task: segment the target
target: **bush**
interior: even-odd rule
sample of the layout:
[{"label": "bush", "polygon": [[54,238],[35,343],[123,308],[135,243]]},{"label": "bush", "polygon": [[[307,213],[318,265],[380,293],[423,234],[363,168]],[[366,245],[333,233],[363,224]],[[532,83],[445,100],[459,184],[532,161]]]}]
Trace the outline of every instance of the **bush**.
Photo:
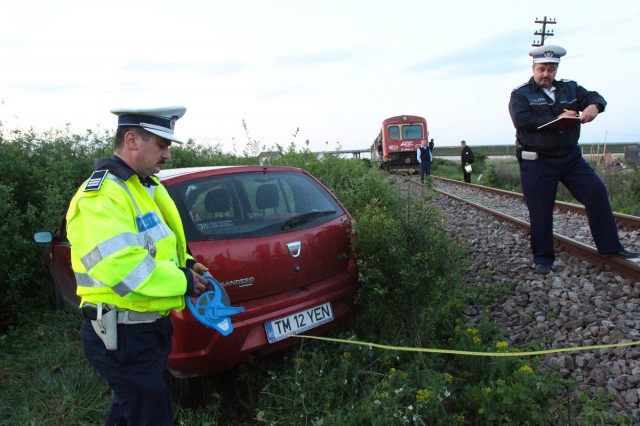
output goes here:
[{"label": "bush", "polygon": [[[81,183],[89,177],[94,168],[94,159],[112,157],[115,132],[109,130],[99,134],[89,130],[84,135],[74,134],[64,129],[37,134],[32,131],[4,131],[0,140],[0,168],[3,172],[0,176],[0,211],[5,219],[1,224],[0,259],[0,270],[5,284],[0,291],[0,332],[12,324],[17,324],[29,318],[34,313],[54,303],[53,291],[47,280],[47,275],[42,258],[44,248],[33,242],[33,233],[42,230],[54,230],[65,213],[71,198]],[[223,154],[218,147],[205,147],[190,141],[183,145],[173,145],[170,167],[245,164],[257,164],[257,159]]]},{"label": "bush", "polygon": [[257,158],[241,157],[231,154],[223,153],[220,146],[207,146],[195,143],[191,138],[184,144],[173,144],[171,147],[171,160],[167,163],[167,167],[174,168],[187,167],[214,166],[245,165],[258,164]]},{"label": "bush", "polygon": [[14,131],[10,140],[3,138],[0,144],[0,167],[3,172],[0,176],[0,196],[7,220],[3,223],[2,244],[0,251],[0,271],[6,283],[0,305],[0,332],[9,324],[21,321],[50,302],[51,288],[47,282],[42,257],[42,248],[33,243],[32,236],[35,231],[55,228],[66,209],[71,196],[77,187],[93,171],[92,158],[109,150],[109,134],[99,135],[89,131],[84,135],[74,135],[65,130],[47,132],[41,135],[30,132]]},{"label": "bush", "polygon": [[517,161],[499,161],[487,165],[484,177],[482,184],[485,185],[515,192],[521,192],[521,188],[519,168]]}]

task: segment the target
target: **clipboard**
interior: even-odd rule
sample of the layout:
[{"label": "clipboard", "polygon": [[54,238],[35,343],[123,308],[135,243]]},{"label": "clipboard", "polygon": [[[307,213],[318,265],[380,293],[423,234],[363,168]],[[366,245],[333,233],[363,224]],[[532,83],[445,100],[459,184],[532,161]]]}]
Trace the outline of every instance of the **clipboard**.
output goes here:
[{"label": "clipboard", "polygon": [[563,116],[542,125],[538,127],[539,130],[544,129],[561,129],[575,125],[580,123],[580,117]]}]

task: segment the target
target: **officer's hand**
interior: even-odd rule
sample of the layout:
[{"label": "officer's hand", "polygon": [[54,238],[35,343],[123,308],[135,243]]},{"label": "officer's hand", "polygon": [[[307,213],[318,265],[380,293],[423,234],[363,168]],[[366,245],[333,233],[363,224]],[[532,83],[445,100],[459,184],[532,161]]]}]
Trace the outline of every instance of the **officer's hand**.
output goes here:
[{"label": "officer's hand", "polygon": [[582,111],[582,114],[580,118],[580,122],[583,123],[587,123],[592,121],[595,119],[599,112],[597,106],[592,104],[593,105],[590,105]]},{"label": "officer's hand", "polygon": [[565,110],[563,113],[558,116],[559,117],[577,117],[579,116],[578,112],[577,112],[573,110]]},{"label": "officer's hand", "polygon": [[202,275],[203,275],[210,270],[207,267],[201,263],[198,262],[193,265],[192,269],[199,274]]},{"label": "officer's hand", "polygon": [[193,291],[188,295],[192,297],[197,297],[204,293],[207,289],[208,285],[208,281],[203,277],[195,271],[191,270],[194,282],[194,286]]}]

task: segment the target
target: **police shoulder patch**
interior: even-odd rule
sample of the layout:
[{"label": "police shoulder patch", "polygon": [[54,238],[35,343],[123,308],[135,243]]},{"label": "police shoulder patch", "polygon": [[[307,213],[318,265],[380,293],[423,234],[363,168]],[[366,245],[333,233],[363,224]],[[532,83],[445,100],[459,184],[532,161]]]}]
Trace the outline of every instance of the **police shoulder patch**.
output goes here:
[{"label": "police shoulder patch", "polygon": [[107,170],[98,170],[93,172],[91,176],[88,180],[87,184],[85,187],[84,192],[94,191],[98,191],[101,187],[104,180],[108,172]]}]

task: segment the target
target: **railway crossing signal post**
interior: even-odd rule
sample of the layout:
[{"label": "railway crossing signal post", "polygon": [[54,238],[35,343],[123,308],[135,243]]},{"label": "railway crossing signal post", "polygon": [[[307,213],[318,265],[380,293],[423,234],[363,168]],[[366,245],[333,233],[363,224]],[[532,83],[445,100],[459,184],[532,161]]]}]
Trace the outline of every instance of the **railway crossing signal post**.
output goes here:
[{"label": "railway crossing signal post", "polygon": [[532,44],[533,47],[543,46],[546,38],[554,35],[552,30],[547,32],[546,26],[556,24],[556,20],[551,18],[550,17],[548,21],[546,16],[540,21],[537,17],[534,23],[542,24],[542,31],[537,31],[533,34],[541,37],[539,42],[535,40]]}]

